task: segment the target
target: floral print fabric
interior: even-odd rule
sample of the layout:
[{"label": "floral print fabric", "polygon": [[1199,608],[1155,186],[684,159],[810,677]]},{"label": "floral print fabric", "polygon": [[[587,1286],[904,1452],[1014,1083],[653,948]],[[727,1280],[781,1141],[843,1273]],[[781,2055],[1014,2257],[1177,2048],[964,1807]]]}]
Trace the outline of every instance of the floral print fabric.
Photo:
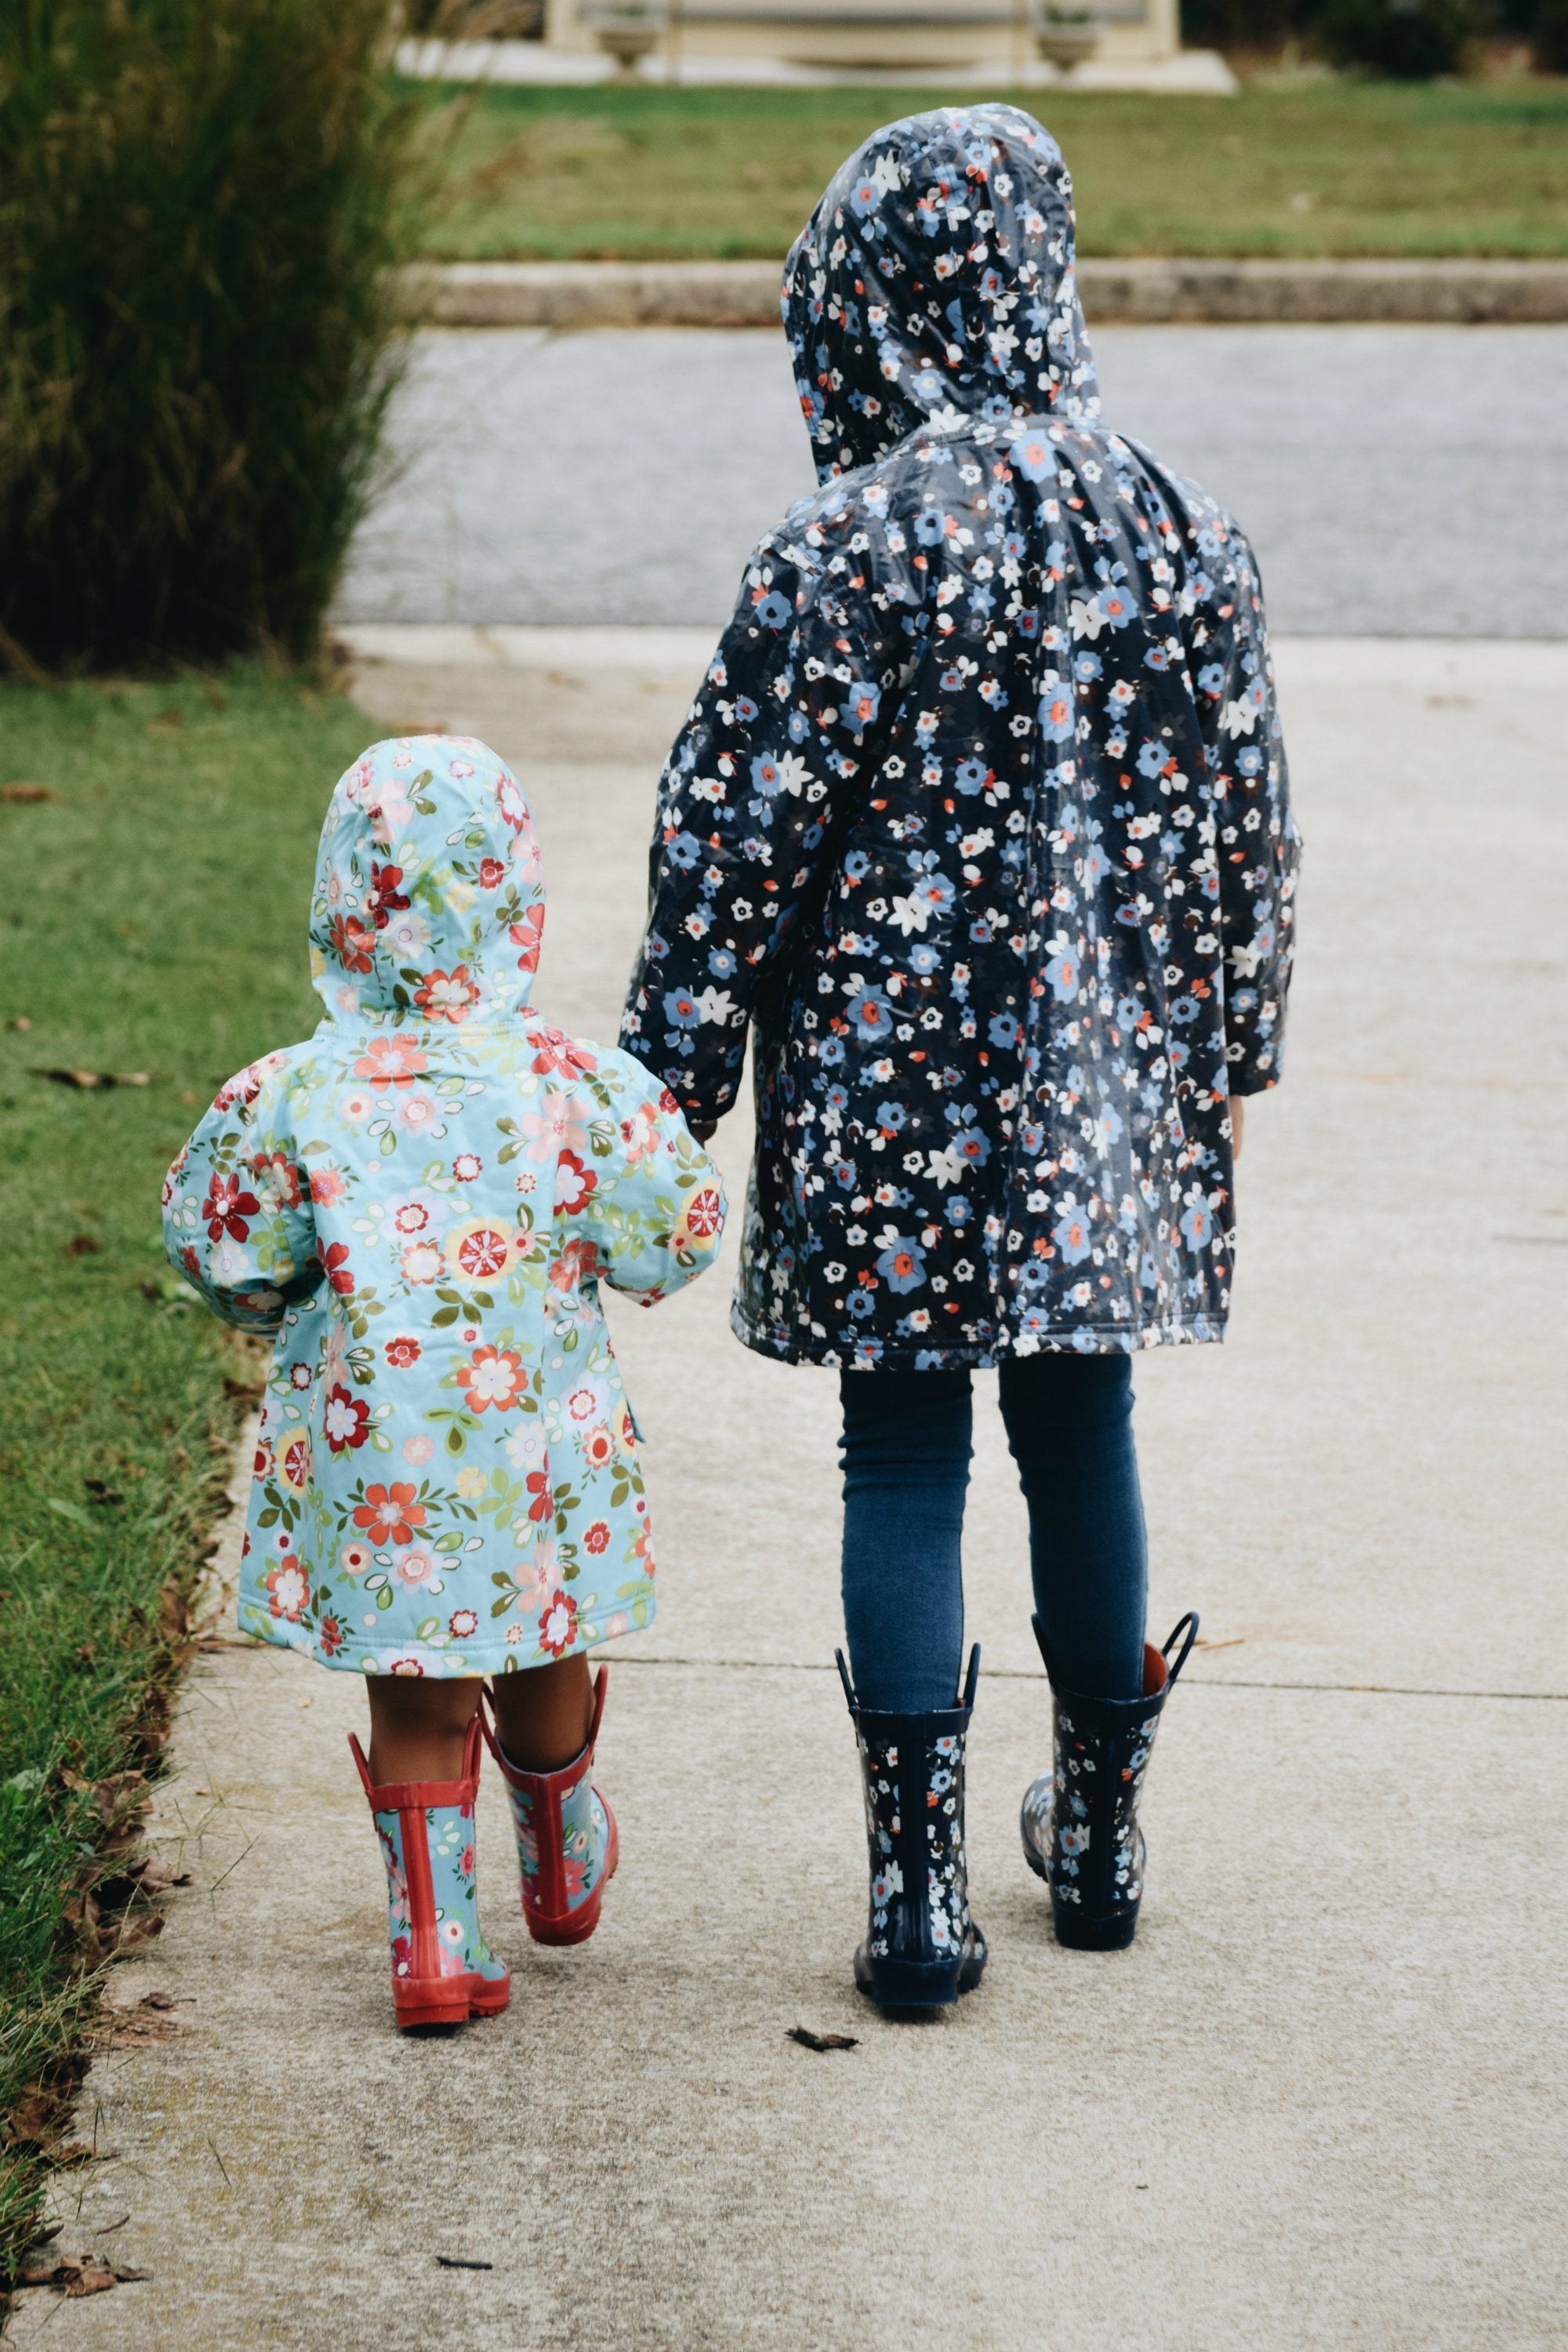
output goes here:
[{"label": "floral print fabric", "polygon": [[485,1941],[479,1926],[473,1804],[467,1801],[437,1808],[376,1811],[374,1814],[387,1876],[391,1948],[395,1979],[409,1979],[415,1971],[408,1858],[403,1846],[405,1825],[424,1829],[434,1906],[436,1944],[442,1975],[475,1974],[500,1985],[510,1973]]},{"label": "floral print fabric", "polygon": [[602,1282],[650,1304],[699,1274],[717,1253],[724,1212],[721,1184],[668,1091],[627,1055],[570,1040],[528,1004],[545,915],[537,837],[522,791],[494,752],[466,738],[413,738],[376,744],[338,783],[323,830],[311,909],[312,968],[326,1014],[310,1040],[268,1055],[227,1083],[168,1174],[163,1219],[169,1256],[220,1315],[274,1339],[246,1535],[239,1614],[243,1629],[356,1671],[471,1675],[549,1663],[652,1619],[655,1567],[635,1430],[599,1301]]},{"label": "floral print fabric", "polygon": [[[857,1717],[868,1843],[872,1860],[869,1925],[865,1949],[871,1958],[885,1958],[910,1948],[910,1937],[898,1934],[897,1913],[903,1904],[924,1904],[931,1956],[941,1960],[957,1956],[973,1942],[984,1948],[970,1914],[963,1822],[964,1733],[942,1734],[924,1742],[907,1737],[900,1743],[876,1738],[865,1727],[877,1717]],[[924,1830],[923,1884],[905,1885],[905,1861],[911,1846],[901,1818],[906,1790],[912,1805],[915,1851]]]},{"label": "floral print fabric", "polygon": [[786,265],[783,310],[822,485],[764,539],[660,784],[649,919],[621,1032],[690,1113],[710,1120],[734,1100],[752,1030],[758,1134],[733,1322],[747,1344],[788,1360],[923,1370],[1054,1348],[1103,1349],[1221,1338],[1228,1307],[1235,1229],[1229,1101],[1279,1078],[1298,856],[1256,564],[1239,530],[1208,497],[1103,425],[1074,280],[1070,182],[1055,142],[1020,110],[988,105],[916,116],[874,135],[834,180]]}]

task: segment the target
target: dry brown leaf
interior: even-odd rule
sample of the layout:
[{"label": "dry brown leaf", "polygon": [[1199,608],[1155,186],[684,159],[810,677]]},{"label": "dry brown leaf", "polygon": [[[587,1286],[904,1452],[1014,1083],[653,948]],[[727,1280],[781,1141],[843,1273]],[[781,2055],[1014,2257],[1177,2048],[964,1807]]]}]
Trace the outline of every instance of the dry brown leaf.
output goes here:
[{"label": "dry brown leaf", "polygon": [[42,803],[51,800],[54,796],[50,788],[30,781],[16,780],[0,786],[0,802],[14,803]]}]

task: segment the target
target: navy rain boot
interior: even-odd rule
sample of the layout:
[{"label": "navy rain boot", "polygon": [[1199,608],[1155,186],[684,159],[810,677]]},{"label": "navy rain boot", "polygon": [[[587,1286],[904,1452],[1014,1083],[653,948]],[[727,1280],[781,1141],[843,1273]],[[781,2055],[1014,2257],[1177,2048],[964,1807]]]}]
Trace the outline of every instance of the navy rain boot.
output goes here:
[{"label": "navy rain boot", "polygon": [[[1032,1622],[1050,1681],[1053,1705],[1054,1768],[1033,1781],[1024,1799],[1020,1824],[1026,1860],[1050,1888],[1055,1935],[1064,1947],[1093,1950],[1122,1949],[1133,1942],[1143,1881],[1145,1845],[1138,1822],[1139,1801],[1162,1710],[1197,1636],[1199,1619],[1191,1612],[1177,1623],[1161,1652],[1145,1643],[1142,1696],[1124,1702],[1093,1698],[1058,1687],[1038,1616]],[[1184,1631],[1186,1637],[1173,1665],[1166,1664],[1172,1649]]]},{"label": "navy rain boot", "polygon": [[860,1991],[884,2008],[912,2008],[951,2004],[978,1983],[987,1958],[984,1940],[969,1912],[964,1831],[964,1757],[981,1653],[973,1647],[962,1702],[950,1710],[916,1716],[870,1711],[859,1706],[841,1650],[836,1655],[860,1751],[869,1851],[870,1906],[868,1936],[855,1953],[855,1979]]}]

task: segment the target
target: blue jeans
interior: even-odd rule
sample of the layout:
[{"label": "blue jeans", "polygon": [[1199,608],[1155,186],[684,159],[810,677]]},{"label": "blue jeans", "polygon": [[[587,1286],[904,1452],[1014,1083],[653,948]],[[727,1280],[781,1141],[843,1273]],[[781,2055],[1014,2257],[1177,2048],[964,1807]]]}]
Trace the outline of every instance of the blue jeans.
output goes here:
[{"label": "blue jeans", "polygon": [[[841,1376],[845,1516],[842,1584],[847,1644],[858,1694],[874,1710],[922,1713],[952,1706],[960,1676],[963,1632],[961,1540],[972,1446],[971,1374],[960,1371],[854,1371]],[[1058,1685],[1089,1696],[1121,1699],[1141,1694],[1146,1598],[1146,1539],[1131,1423],[1131,1365],[1127,1354],[1046,1354],[1004,1360],[999,1371],[1001,1410],[1029,1514],[1033,1591]]]}]

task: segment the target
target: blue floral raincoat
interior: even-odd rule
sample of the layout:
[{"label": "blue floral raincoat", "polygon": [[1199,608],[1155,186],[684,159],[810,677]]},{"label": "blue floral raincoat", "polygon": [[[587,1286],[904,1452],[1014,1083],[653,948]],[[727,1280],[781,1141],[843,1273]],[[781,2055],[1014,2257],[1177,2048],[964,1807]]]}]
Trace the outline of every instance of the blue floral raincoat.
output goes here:
[{"label": "blue floral raincoat", "polygon": [[1075,284],[1070,181],[1055,142],[1022,111],[988,105],[912,117],[874,135],[836,177],[787,262],[782,306],[822,485],[763,540],[660,787],[649,921],[621,1034],[695,1115],[712,1119],[733,1100],[752,1027],[758,1129],[734,1323],[746,1343],[779,1357],[848,1365],[959,1366],[1046,1348],[1103,1350],[1223,1336],[1235,1240],[1229,1101],[1279,1078],[1297,856],[1256,565],[1240,530],[1205,494],[1103,425]]},{"label": "blue floral raincoat", "polygon": [[249,1508],[239,1607],[241,1627],[342,1668],[465,1676],[546,1663],[652,1619],[654,1563],[634,1427],[599,1304],[601,1281],[650,1304],[699,1274],[717,1252],[724,1206],[719,1178],[665,1088],[626,1054],[571,1041],[528,1004],[545,914],[537,838],[521,789],[491,751],[466,738],[414,738],[379,743],[339,781],[322,833],[311,911],[312,970],[326,1013],[310,1040],[266,1055],[226,1084],[167,1177],[163,1221],[170,1258],[222,1317],[275,1339]]}]

